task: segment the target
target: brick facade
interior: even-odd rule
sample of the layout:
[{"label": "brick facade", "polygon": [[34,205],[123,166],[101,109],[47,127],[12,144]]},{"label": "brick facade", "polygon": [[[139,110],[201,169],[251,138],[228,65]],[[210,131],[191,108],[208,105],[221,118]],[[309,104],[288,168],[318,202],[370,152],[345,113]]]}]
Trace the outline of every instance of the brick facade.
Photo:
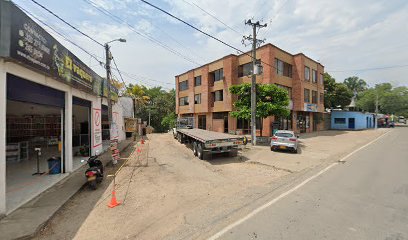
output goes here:
[{"label": "brick facade", "polygon": [[[324,124],[323,120],[324,105],[320,98],[320,93],[324,93],[324,87],[320,79],[324,71],[324,66],[301,53],[293,55],[271,44],[267,44],[257,49],[257,58],[273,67],[263,64],[263,73],[257,76],[256,82],[265,84],[272,83],[291,88],[292,93],[291,101],[293,106],[291,110],[291,117],[286,124],[272,116],[263,120],[262,136],[271,136],[273,128],[289,128],[296,132],[310,132],[323,129]],[[236,84],[247,83],[251,83],[251,76],[238,77],[238,72],[239,66],[251,62],[251,58],[247,55],[243,54],[237,56],[232,54],[195,69],[189,71],[175,77],[176,87],[176,113],[180,116],[194,116],[196,128],[198,125],[198,115],[206,115],[206,129],[215,131],[244,132],[249,129],[239,129],[237,119],[232,117],[227,113],[233,110],[233,104],[237,97],[229,93],[229,87]],[[292,77],[284,76],[277,71],[275,67],[275,59],[278,59],[286,63],[291,65]],[[222,68],[223,70],[223,77],[220,81],[213,82],[211,73]],[[213,96],[215,91],[219,91],[223,90],[222,101],[214,101]],[[304,89],[310,89],[310,98],[309,105],[305,106],[305,102]],[[185,106],[179,106],[180,97],[189,97],[189,104]],[[188,89],[180,92],[179,83],[188,80]],[[201,94],[201,104],[194,104],[194,98],[195,94]],[[201,86],[194,86],[194,77],[201,76]],[[305,75],[305,66],[310,69],[310,80],[306,82]],[[312,91],[317,91],[317,103],[312,103]],[[312,70],[317,71],[317,82],[313,82]],[[276,124],[280,121],[280,127]],[[260,135],[259,129],[256,135]]]}]

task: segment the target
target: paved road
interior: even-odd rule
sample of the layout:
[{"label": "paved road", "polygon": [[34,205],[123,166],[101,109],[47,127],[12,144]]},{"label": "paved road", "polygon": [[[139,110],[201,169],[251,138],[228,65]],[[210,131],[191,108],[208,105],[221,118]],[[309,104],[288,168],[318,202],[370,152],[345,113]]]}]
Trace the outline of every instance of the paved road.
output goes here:
[{"label": "paved road", "polygon": [[396,128],[385,136],[349,157],[346,163],[337,165],[308,183],[229,231],[220,237],[220,239],[320,239],[365,239],[408,240],[408,128]]}]

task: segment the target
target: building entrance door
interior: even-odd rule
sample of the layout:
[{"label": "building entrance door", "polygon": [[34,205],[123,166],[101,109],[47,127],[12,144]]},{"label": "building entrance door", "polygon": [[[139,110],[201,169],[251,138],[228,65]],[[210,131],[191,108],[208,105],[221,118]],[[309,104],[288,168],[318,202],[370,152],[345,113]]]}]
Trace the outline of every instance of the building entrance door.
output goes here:
[{"label": "building entrance door", "polygon": [[348,128],[350,129],[354,129],[355,127],[355,118],[349,118],[348,121]]}]

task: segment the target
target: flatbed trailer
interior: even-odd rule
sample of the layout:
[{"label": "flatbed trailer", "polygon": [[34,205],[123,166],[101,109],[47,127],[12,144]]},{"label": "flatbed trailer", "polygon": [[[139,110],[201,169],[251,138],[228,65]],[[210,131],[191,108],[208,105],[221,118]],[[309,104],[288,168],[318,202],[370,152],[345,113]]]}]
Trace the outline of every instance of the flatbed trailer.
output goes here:
[{"label": "flatbed trailer", "polygon": [[238,146],[244,144],[244,137],[230,134],[217,132],[194,128],[174,128],[173,131],[174,138],[178,140],[181,143],[191,143],[193,148],[194,155],[200,159],[204,159],[206,155],[210,155],[218,153],[227,153],[231,156],[236,156],[238,152]]}]

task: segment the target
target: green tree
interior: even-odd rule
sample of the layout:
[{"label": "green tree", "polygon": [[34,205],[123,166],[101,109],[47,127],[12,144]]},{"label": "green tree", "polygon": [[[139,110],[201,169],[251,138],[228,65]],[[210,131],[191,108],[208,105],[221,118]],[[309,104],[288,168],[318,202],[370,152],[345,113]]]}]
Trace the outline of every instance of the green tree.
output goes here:
[{"label": "green tree", "polygon": [[353,92],[343,83],[336,83],[335,79],[329,74],[328,73],[324,73],[324,85],[325,91],[324,96],[325,104],[325,108],[336,108],[339,106],[342,108],[350,104],[351,99],[353,95]]},{"label": "green tree", "polygon": [[364,81],[366,80],[360,79],[360,78],[356,76],[352,76],[345,79],[343,83],[354,93],[359,93],[365,91],[367,88],[368,87],[366,82]]},{"label": "green tree", "polygon": [[[289,103],[288,93],[285,89],[280,88],[274,84],[257,84],[256,87],[257,91],[256,98],[256,117],[261,119],[261,123],[260,130],[262,137],[262,131],[263,119],[269,116],[273,115],[279,117],[283,116],[286,117],[291,113],[288,107]],[[232,117],[241,119],[250,120],[251,118],[251,84],[247,83],[237,85],[233,85],[228,90],[238,98],[234,104],[234,110],[230,113]]]}]

